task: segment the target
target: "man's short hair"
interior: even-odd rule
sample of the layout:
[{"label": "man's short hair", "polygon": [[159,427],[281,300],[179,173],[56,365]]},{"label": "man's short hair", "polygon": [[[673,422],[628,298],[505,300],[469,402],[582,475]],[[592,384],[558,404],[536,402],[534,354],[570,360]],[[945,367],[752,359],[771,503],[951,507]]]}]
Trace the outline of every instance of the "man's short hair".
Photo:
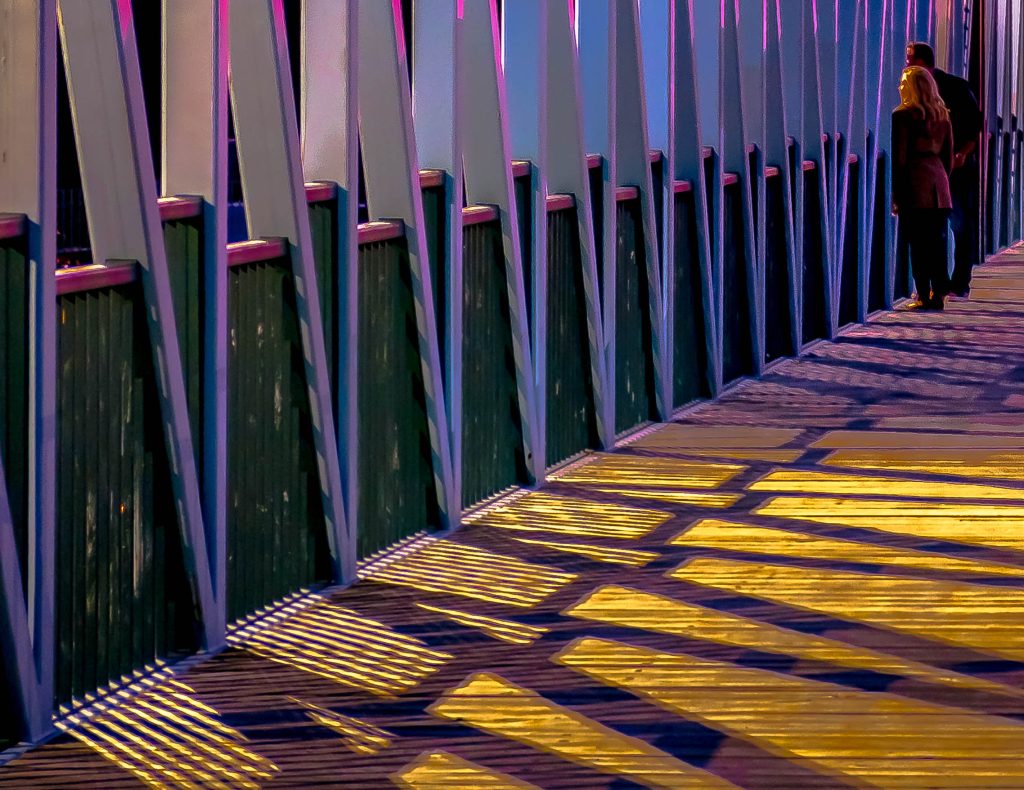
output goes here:
[{"label": "man's short hair", "polygon": [[919,61],[927,68],[935,68],[935,57],[933,49],[929,44],[922,42],[910,42],[907,49],[911,50],[914,59]]}]

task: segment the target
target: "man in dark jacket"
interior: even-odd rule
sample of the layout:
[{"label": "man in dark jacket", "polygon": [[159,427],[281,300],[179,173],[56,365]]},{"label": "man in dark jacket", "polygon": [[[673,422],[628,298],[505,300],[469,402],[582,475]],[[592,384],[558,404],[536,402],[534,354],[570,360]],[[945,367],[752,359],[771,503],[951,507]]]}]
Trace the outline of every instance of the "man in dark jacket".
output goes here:
[{"label": "man in dark jacket", "polygon": [[964,298],[969,294],[972,268],[980,259],[980,220],[979,207],[980,175],[977,148],[983,120],[979,106],[968,81],[935,68],[935,57],[932,48],[927,43],[913,42],[907,45],[906,65],[927,68],[935,79],[940,95],[948,108],[953,129],[954,156],[953,171],[950,177],[952,208],[951,220],[955,243],[955,263],[951,280],[952,296]]}]

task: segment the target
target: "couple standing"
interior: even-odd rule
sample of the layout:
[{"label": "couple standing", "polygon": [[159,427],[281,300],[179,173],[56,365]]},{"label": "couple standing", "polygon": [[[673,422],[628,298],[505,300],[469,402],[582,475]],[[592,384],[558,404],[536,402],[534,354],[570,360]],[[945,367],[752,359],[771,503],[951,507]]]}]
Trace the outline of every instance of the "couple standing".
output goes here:
[{"label": "couple standing", "polygon": [[[981,129],[981,113],[968,82],[935,68],[934,52],[928,44],[912,43],[907,46],[907,67],[903,72],[899,88],[901,100],[892,117],[892,160],[893,210],[899,217],[898,254],[903,261],[909,252],[918,297],[908,308],[943,310],[945,297],[965,299],[969,294],[971,271],[979,256],[979,227],[978,206],[979,172],[975,150]],[[951,211],[955,246],[955,263],[952,281],[948,274],[947,233]]]}]

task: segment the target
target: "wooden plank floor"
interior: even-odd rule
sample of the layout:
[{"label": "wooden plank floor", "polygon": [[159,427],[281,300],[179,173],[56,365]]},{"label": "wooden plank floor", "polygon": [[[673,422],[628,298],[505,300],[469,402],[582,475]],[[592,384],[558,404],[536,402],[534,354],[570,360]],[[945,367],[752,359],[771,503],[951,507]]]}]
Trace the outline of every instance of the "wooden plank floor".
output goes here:
[{"label": "wooden plank floor", "polygon": [[939,313],[894,312],[877,318],[666,426],[657,426],[614,454],[594,456],[558,475],[545,489],[490,510],[449,539],[422,539],[349,590],[298,600],[260,629],[237,634],[232,648],[0,769],[0,787],[132,787],[140,783],[296,787],[469,787],[1024,788],[1024,260],[1024,249],[1001,255],[977,272],[972,299]]}]

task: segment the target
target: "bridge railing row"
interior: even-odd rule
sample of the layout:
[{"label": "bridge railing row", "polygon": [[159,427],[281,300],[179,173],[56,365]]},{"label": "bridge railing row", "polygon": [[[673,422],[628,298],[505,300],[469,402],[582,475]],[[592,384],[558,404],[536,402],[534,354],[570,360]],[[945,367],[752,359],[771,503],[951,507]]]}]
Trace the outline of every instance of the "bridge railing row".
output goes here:
[{"label": "bridge railing row", "polygon": [[[673,3],[589,3],[576,28],[563,3],[505,3],[502,54],[493,2],[417,6],[412,88],[397,5],[369,0],[302,3],[321,23],[304,27],[303,97],[293,97],[279,0],[264,0],[231,17],[232,110],[250,240],[226,246],[227,50],[217,5],[192,14],[166,3],[165,59],[176,75],[164,84],[165,188],[203,195],[156,198],[128,4],[63,2],[61,24],[95,263],[53,271],[55,195],[19,170],[14,215],[0,217],[0,672],[0,737],[39,739],[52,725],[52,715],[80,709],[184,655],[223,647],[229,629],[298,592],[356,579],[359,565],[420,532],[452,529],[467,509],[515,486],[538,484],[555,467],[722,390],[909,293],[909,272],[896,270],[885,124],[901,63],[908,8],[889,2],[884,35],[869,24],[874,3],[701,3],[685,14]],[[986,201],[994,248],[1020,237],[1020,137],[987,137]],[[23,98],[26,122],[52,115],[54,93],[29,69],[0,90]],[[39,16],[21,15],[10,24],[37,39],[39,61],[56,58],[54,1],[38,0]],[[52,163],[43,125],[4,140],[45,171]],[[828,41],[840,17],[858,30],[848,41]],[[374,221],[356,226],[360,190]]]},{"label": "bridge railing row", "polygon": [[[139,267],[129,260],[66,268],[57,272],[57,500],[54,701],[67,713],[96,693],[199,649],[197,606],[182,554]],[[286,243],[278,238],[229,244],[227,304],[227,618],[236,622],[297,591],[328,583],[332,576],[304,372],[300,323]],[[363,559],[421,531],[443,527],[433,472],[406,233],[400,222],[376,222],[360,225],[358,255],[357,443],[360,467],[358,556]],[[463,391],[449,394],[463,411],[461,488],[466,506],[531,480],[523,449],[500,228],[493,207],[476,205],[463,210]],[[826,334],[820,276],[814,277],[821,226],[812,215],[802,228],[806,264],[799,293],[785,262],[786,228],[792,226],[780,167],[767,168],[764,194],[769,220],[766,289],[760,297],[748,281],[735,176],[724,176],[725,375],[728,381],[752,373],[752,299],[763,299],[769,319],[763,363],[795,353],[793,325],[801,322],[806,340]],[[547,258],[540,270],[547,277],[545,445],[549,464],[556,465],[601,444],[591,363],[575,199],[554,194],[546,201]],[[0,421],[5,450],[8,500],[21,564],[28,576],[28,423],[22,391],[28,376],[30,286],[25,268],[25,222],[6,218],[0,252],[5,307],[0,324],[0,359],[4,368]],[[650,299],[635,189],[623,188],[616,206],[616,432],[628,432],[658,417],[651,346]],[[160,208],[191,429],[199,437],[203,426],[205,354],[216,345],[205,322],[202,201],[188,197],[160,199]],[[703,288],[697,264],[694,185],[677,181],[671,192],[676,220],[672,408],[711,395]],[[337,192],[332,184],[307,185],[320,306],[335,401],[340,380],[334,348],[339,330],[338,279],[347,265],[337,245]],[[842,304],[856,304],[859,277],[844,277]],[[436,267],[435,298],[442,303],[448,272]],[[429,222],[430,245],[441,245],[442,224]],[[438,336],[450,340],[440,308]],[[817,165],[808,161],[799,170],[807,177]],[[855,196],[846,209],[859,217]],[[425,203],[433,188],[425,177]],[[856,273],[856,255],[847,264]]]}]

